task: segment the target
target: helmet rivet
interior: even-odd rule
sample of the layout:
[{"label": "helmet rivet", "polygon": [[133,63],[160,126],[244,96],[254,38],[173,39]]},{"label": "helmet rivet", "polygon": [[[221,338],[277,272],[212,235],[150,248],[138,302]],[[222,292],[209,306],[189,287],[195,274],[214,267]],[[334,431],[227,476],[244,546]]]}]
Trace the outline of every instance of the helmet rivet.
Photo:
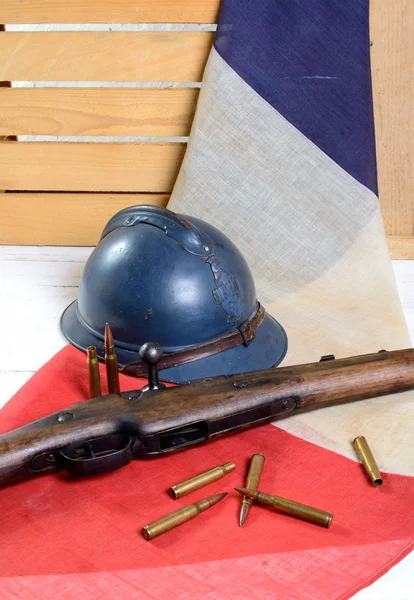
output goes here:
[{"label": "helmet rivet", "polygon": [[60,423],[66,422],[74,418],[74,414],[69,412],[63,412],[65,413],[60,413],[57,417],[57,421]]},{"label": "helmet rivet", "polygon": [[249,381],[245,379],[239,379],[233,382],[233,386],[237,388],[244,388],[248,387],[249,383]]},{"label": "helmet rivet", "polygon": [[207,246],[205,245],[204,244],[203,249],[205,252],[209,252],[210,250],[211,249]]}]

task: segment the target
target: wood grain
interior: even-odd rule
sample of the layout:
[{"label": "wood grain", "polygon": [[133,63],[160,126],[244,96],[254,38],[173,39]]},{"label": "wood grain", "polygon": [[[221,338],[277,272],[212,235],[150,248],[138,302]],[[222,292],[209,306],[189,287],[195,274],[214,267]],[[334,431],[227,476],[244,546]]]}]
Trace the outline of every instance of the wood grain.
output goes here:
[{"label": "wood grain", "polygon": [[216,23],[220,4],[220,0],[143,0],[135,0],[64,0],[32,0],[24,2],[20,0],[2,0],[0,4],[0,20],[5,23],[13,24],[26,23],[142,23],[161,23],[165,22],[178,23]]},{"label": "wood grain", "polygon": [[391,259],[408,260],[414,260],[414,236],[387,236],[388,247],[389,249]]},{"label": "wood grain", "polygon": [[16,134],[21,135],[100,136],[185,136],[189,135],[199,93],[199,89],[167,89],[85,88],[0,88],[0,135]]},{"label": "wood grain", "polygon": [[169,194],[112,194],[88,193],[84,194],[62,193],[6,193],[0,194],[0,244],[50,245],[63,246],[96,246],[105,225],[116,212],[130,206],[141,204],[149,204],[161,206],[166,206],[169,198]]},{"label": "wood grain", "polygon": [[0,147],[0,190],[65,191],[171,192],[185,152],[185,144],[175,143],[168,144],[144,143],[83,143],[1,142]]},{"label": "wood grain", "polygon": [[[395,258],[402,258],[407,255],[414,257],[414,80],[413,58],[414,54],[414,37],[413,33],[414,15],[414,3],[410,0],[397,0],[393,2],[383,2],[379,0],[371,0],[371,53],[378,165],[380,201],[386,234],[391,237],[392,252]],[[402,256],[397,256],[398,248],[402,251]]]},{"label": "wood grain", "polygon": [[123,81],[127,82],[166,81],[188,82],[201,81],[204,68],[213,41],[213,34],[208,32],[183,32],[177,31],[137,32],[74,31],[68,32],[33,32],[19,33],[6,31],[0,38],[0,80],[23,81]]}]

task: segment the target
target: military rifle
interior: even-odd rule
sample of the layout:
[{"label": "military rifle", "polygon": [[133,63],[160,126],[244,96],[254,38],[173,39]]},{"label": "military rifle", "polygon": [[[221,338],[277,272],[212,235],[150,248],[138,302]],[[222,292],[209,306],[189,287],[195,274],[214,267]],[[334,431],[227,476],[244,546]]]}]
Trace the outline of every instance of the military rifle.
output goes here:
[{"label": "military rifle", "polygon": [[141,351],[141,357],[148,365],[149,384],[140,390],[112,394],[81,402],[0,436],[0,485],[6,485],[41,475],[65,470],[74,476],[86,476],[108,472],[126,465],[133,459],[166,454],[284,417],[328,406],[400,392],[414,388],[414,349],[392,351],[340,359],[330,356],[324,357],[317,363],[275,368],[228,376],[215,377],[195,381],[187,385],[167,388],[158,382],[156,364],[162,354],[162,349],[156,344],[147,343]]}]

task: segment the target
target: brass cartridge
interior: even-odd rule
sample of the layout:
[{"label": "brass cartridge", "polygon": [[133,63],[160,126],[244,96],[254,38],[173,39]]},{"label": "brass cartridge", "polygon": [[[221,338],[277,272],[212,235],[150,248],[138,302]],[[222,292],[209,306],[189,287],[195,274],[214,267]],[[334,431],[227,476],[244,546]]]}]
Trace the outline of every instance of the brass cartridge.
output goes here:
[{"label": "brass cartridge", "polygon": [[[252,456],[245,484],[246,489],[257,490],[259,483],[265,460],[264,454],[256,453]],[[245,495],[242,500],[239,519],[239,526],[241,527],[246,520],[252,505],[253,500]]]},{"label": "brass cartridge", "polygon": [[96,347],[90,345],[87,349],[87,363],[88,367],[89,389],[91,398],[102,396],[101,383],[100,378],[99,363],[96,351]]},{"label": "brass cartridge", "polygon": [[353,445],[363,465],[367,475],[374,487],[379,487],[383,482],[379,469],[368,444],[364,436],[358,436],[353,440]]},{"label": "brass cartridge", "polygon": [[119,376],[118,371],[116,353],[115,355],[113,336],[110,327],[108,323],[106,323],[105,330],[104,344],[105,350],[105,361],[107,377],[108,389],[108,393],[120,393],[119,380]]},{"label": "brass cartridge", "polygon": [[330,527],[333,518],[332,514],[312,507],[289,500],[281,497],[268,495],[262,492],[251,490],[244,488],[234,488],[240,493],[250,498],[259,504],[267,506],[278,512],[328,528]]},{"label": "brass cartridge", "polygon": [[202,512],[210,508],[222,500],[228,493],[220,493],[186,506],[162,518],[147,525],[142,528],[142,534],[145,539],[149,541],[192,519]]},{"label": "brass cartridge", "polygon": [[236,465],[232,462],[230,462],[223,465],[215,467],[183,481],[171,486],[168,491],[174,500],[182,497],[213,482],[234,470]]}]

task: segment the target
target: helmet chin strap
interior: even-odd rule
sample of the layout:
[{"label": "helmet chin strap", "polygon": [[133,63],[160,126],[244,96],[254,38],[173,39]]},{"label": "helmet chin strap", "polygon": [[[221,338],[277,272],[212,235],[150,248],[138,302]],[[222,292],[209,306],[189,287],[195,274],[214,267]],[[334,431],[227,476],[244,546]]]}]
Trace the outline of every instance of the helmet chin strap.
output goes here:
[{"label": "helmet chin strap", "polygon": [[[206,342],[202,343],[174,352],[164,354],[157,364],[158,370],[166,369],[176,367],[183,364],[200,360],[219,353],[225,350],[243,345],[247,346],[255,339],[255,332],[263,321],[266,313],[265,309],[258,303],[258,309],[252,318],[243,322],[240,327],[227,334],[212,339]],[[119,370],[124,374],[131,376],[139,377],[146,376],[147,372],[147,365],[141,361],[136,361],[126,365]],[[131,358],[138,355],[131,352]]]}]

